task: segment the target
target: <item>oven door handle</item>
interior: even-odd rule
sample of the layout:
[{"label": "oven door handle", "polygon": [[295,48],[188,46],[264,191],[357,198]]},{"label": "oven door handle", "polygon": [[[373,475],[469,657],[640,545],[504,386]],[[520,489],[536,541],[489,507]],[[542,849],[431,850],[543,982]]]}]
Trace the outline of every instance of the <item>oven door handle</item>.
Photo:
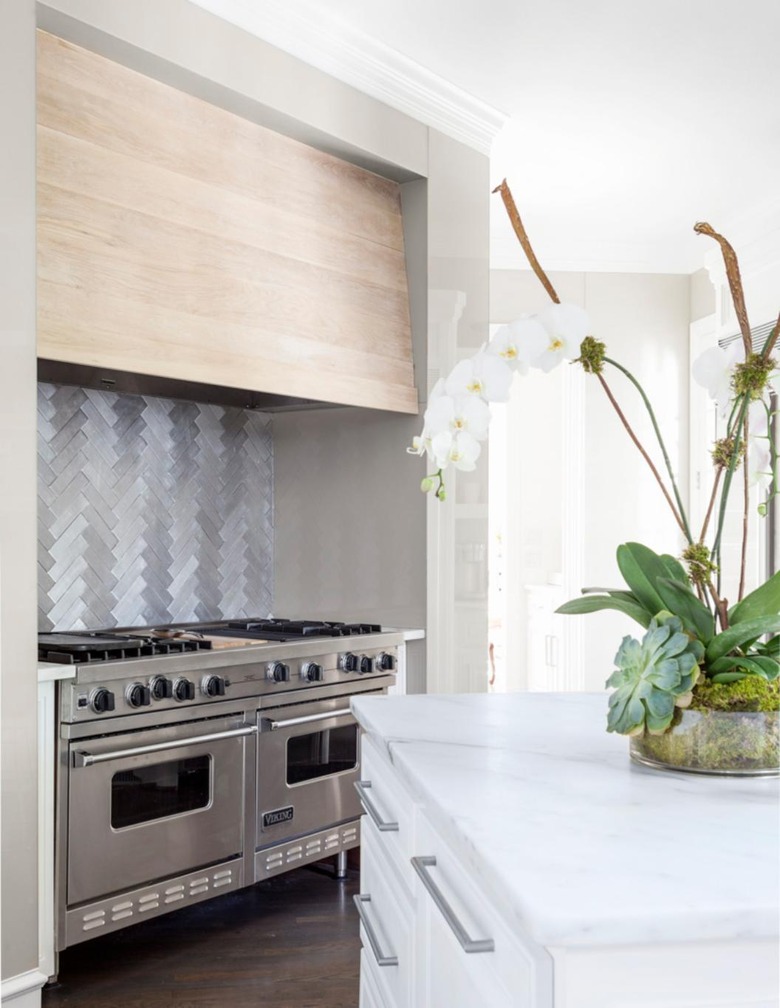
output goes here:
[{"label": "oven door handle", "polygon": [[113,760],[175,749],[198,743],[202,743],[257,734],[257,725],[246,725],[236,729],[219,732],[124,749],[92,754],[87,752],[76,750],[73,755],[73,764],[75,768],[85,767]]},{"label": "oven door handle", "polygon": [[264,731],[275,731],[279,729],[294,726],[327,720],[346,715],[352,715],[352,711],[348,708],[296,717],[280,720],[275,720],[267,718],[262,718],[263,728]]}]

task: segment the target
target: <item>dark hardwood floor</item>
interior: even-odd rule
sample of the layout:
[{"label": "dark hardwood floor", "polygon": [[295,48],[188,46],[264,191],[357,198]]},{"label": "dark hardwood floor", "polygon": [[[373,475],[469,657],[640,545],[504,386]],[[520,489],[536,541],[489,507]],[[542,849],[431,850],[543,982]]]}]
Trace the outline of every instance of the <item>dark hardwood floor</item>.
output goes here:
[{"label": "dark hardwood floor", "polygon": [[300,869],[210,901],[163,916],[69,949],[61,954],[58,983],[44,989],[42,1008],[251,1008],[358,1008],[359,951],[358,920],[352,897],[358,890],[358,872],[350,869],[347,880],[340,882],[316,867]]}]

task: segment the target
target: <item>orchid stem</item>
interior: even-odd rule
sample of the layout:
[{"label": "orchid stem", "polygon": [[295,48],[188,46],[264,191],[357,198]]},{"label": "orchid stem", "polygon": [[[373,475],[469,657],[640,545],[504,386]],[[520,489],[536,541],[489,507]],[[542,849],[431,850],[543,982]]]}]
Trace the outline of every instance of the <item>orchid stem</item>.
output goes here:
[{"label": "orchid stem", "polygon": [[747,551],[749,502],[749,481],[747,449],[749,442],[749,414],[746,413],[744,421],[743,436],[746,450],[743,461],[743,509],[740,575],[738,601],[742,600],[744,594]]},{"label": "orchid stem", "polygon": [[693,542],[685,511],[666,448],[653,410],[649,400],[641,385],[629,371],[612,359],[605,357],[603,362],[608,363],[625,375],[638,391],[648,412],[659,446],[661,450],[679,511],[679,515],[684,533],[689,544]]},{"label": "orchid stem", "polygon": [[642,455],[654,476],[669,506],[676,521],[688,542],[692,542],[687,526],[677,509],[656,467],[631,427],[602,374],[598,373],[598,377],[606,394],[624,426],[630,437]]},{"label": "orchid stem", "polygon": [[739,408],[733,434],[734,441],[731,459],[724,478],[719,511],[718,524],[711,553],[712,557],[719,557],[721,539],[724,525],[727,503],[732,480],[739,454],[743,426],[750,400],[749,395],[745,393]]},{"label": "orchid stem", "polygon": [[500,192],[506,210],[515,233],[533,271],[544,287],[553,302],[559,305],[560,299],[552,284],[540,264],[534,252],[518,211],[510,189],[505,178],[492,192]]},{"label": "orchid stem", "polygon": [[711,496],[699,538],[699,542],[703,544],[717,497],[717,493],[723,472],[723,468],[718,466],[716,473]]}]

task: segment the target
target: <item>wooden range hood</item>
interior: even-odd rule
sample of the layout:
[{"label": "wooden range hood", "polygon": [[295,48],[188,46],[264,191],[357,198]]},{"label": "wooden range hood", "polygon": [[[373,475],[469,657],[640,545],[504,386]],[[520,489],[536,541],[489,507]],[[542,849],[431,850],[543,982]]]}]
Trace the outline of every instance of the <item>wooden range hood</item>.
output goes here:
[{"label": "wooden range hood", "polygon": [[177,385],[202,390],[201,398],[220,401],[207,390],[222,389],[250,405],[339,404],[417,413],[399,188],[398,184],[262,127],[42,31],[38,32],[38,350],[42,378],[97,384],[158,394]]}]

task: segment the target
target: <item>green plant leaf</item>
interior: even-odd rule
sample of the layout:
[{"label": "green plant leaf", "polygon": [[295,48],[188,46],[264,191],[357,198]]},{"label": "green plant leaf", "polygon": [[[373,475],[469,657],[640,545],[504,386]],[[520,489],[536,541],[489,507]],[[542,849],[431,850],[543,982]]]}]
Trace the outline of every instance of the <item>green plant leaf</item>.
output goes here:
[{"label": "green plant leaf", "polygon": [[731,609],[729,615],[729,621],[732,626],[760,617],[780,614],[780,570],[763,584],[746,596]]},{"label": "green plant leaf", "polygon": [[674,557],[668,554],[664,554],[659,557],[667,569],[668,575],[672,580],[677,581],[687,586],[690,585],[690,579],[688,574],[683,565]]},{"label": "green plant leaf", "polygon": [[638,622],[644,629],[648,627],[652,617],[641,605],[621,598],[617,598],[610,595],[586,595],[566,602],[555,611],[561,614],[582,614],[605,610],[613,610],[622,612]]},{"label": "green plant leaf", "polygon": [[746,678],[750,675],[749,673],[733,672],[726,673],[721,673],[711,677],[713,683],[728,683],[737,681]]},{"label": "green plant leaf", "polygon": [[765,642],[760,642],[756,645],[756,649],[762,654],[772,657],[780,656],[780,635],[775,635]]},{"label": "green plant leaf", "polygon": [[720,674],[735,671],[740,671],[744,674],[757,675],[770,681],[776,678],[780,669],[780,665],[772,659],[757,655],[742,656],[738,655],[728,655],[722,658],[718,659],[709,666],[709,673]]},{"label": "green plant leaf", "polygon": [[707,646],[706,651],[706,660],[708,667],[719,658],[723,657],[736,648],[752,642],[762,635],[780,631],[780,616],[766,616],[740,623],[714,636]]},{"label": "green plant leaf", "polygon": [[715,632],[715,622],[712,613],[688,587],[678,581],[667,578],[659,578],[656,583],[657,589],[663,600],[667,609],[680,617],[686,630],[694,635],[705,645],[709,643]]},{"label": "green plant leaf", "polygon": [[607,593],[612,597],[622,599],[635,605],[640,605],[640,604],[636,597],[631,592],[618,590],[611,590]]},{"label": "green plant leaf", "polygon": [[668,578],[669,572],[661,557],[640,543],[626,543],[617,548],[617,560],[619,568],[629,587],[641,605],[653,616],[667,608],[655,585],[659,578]]}]

